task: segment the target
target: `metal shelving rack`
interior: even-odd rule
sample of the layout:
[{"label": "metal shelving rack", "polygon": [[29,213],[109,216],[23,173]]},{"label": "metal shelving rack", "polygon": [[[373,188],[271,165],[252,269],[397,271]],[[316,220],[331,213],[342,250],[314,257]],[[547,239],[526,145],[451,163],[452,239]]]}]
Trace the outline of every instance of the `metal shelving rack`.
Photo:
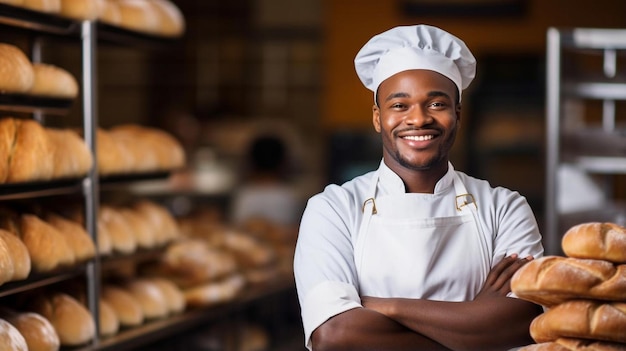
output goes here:
[{"label": "metal shelving rack", "polygon": [[[614,190],[610,181],[611,177],[626,175],[626,130],[618,122],[620,116],[616,108],[618,101],[626,101],[626,76],[619,74],[618,69],[621,54],[626,53],[626,29],[570,28],[549,28],[547,32],[547,65],[546,136],[547,140],[546,169],[546,199],[544,241],[546,254],[562,254],[561,237],[570,226],[587,221],[610,221],[620,223],[626,216],[626,207],[614,199]],[[558,174],[560,168],[565,162],[591,177],[600,177],[605,182],[600,186],[607,203],[599,207],[586,209],[573,213],[564,213],[558,206],[560,180]],[[585,120],[581,125],[574,127],[566,125],[566,119],[572,117],[566,107],[566,101],[593,102],[600,103],[601,116],[596,116],[594,125]],[[584,66],[568,65],[570,57],[587,60]],[[593,72],[589,74],[583,74],[577,70],[583,66],[587,69],[591,67]],[[598,64],[594,65],[592,60],[599,60]]]}]

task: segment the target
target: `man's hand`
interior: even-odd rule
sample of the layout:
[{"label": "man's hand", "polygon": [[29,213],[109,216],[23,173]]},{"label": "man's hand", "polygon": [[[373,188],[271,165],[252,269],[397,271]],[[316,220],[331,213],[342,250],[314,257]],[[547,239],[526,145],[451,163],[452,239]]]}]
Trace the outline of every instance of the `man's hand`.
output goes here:
[{"label": "man's hand", "polygon": [[504,258],[491,269],[482,288],[477,295],[474,300],[477,300],[481,298],[499,296],[507,296],[511,291],[510,283],[513,276],[517,270],[527,263],[534,259],[530,256],[523,258],[519,258],[517,254],[513,254]]}]

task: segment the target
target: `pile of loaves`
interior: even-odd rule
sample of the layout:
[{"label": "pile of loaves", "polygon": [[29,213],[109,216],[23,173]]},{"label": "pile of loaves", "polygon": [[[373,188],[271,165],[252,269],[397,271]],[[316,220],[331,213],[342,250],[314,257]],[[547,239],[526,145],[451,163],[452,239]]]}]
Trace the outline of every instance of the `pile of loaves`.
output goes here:
[{"label": "pile of loaves", "polygon": [[30,10],[57,15],[76,20],[96,20],[111,25],[130,30],[166,37],[176,37],[182,35],[185,30],[185,22],[184,17],[179,8],[172,2],[168,0],[0,0],[0,2],[18,7],[26,8]]},{"label": "pile of loaves", "polygon": [[544,306],[546,311],[534,319],[530,327],[530,334],[537,344],[525,346],[522,351],[558,351],[579,350],[626,351],[626,228],[612,223],[591,222],[577,225],[567,231],[562,240],[562,248],[566,257],[558,256],[546,256],[528,263],[515,274],[511,282],[511,289],[518,297]]}]

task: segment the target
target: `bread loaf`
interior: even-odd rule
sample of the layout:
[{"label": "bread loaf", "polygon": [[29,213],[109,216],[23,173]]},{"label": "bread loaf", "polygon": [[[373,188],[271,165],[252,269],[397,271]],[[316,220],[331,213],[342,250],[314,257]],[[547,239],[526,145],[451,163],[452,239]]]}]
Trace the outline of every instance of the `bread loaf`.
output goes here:
[{"label": "bread loaf", "polygon": [[564,337],[590,339],[626,343],[626,302],[601,303],[588,300],[572,300],[557,305],[534,319],[530,326],[530,334],[537,343],[549,342]]},{"label": "bread loaf", "polygon": [[47,319],[38,313],[30,312],[17,312],[6,318],[11,324],[17,328],[24,338],[28,346],[28,351],[57,351],[60,347],[60,340],[54,327]]},{"label": "bread loaf", "polygon": [[69,129],[46,128],[46,133],[50,141],[53,161],[53,178],[67,178],[83,176],[87,174],[93,165],[93,158],[90,150],[84,141],[76,131]]},{"label": "bread loaf", "polygon": [[28,94],[43,96],[46,96],[64,98],[75,98],[78,94],[78,84],[74,76],[64,69],[50,64],[40,63],[33,63],[34,79]]},{"label": "bread loaf", "polygon": [[113,251],[113,246],[109,231],[107,227],[100,218],[98,218],[97,225],[97,240],[98,244],[97,247],[98,253],[104,256],[110,255]]},{"label": "bread loaf", "polygon": [[225,302],[233,299],[245,284],[245,279],[240,274],[235,274],[218,281],[209,282],[190,288],[186,289],[183,291],[187,305],[195,307],[204,306],[209,306]]},{"label": "bread loaf", "polygon": [[580,259],[556,256],[546,256],[534,260],[525,265],[516,272],[511,281],[511,290],[520,298],[549,307],[568,300],[585,298],[590,299],[614,301],[626,301],[626,265],[615,265],[608,261],[585,259]]},{"label": "bread loaf", "polygon": [[159,27],[159,19],[155,9],[151,6],[149,1],[143,0],[118,0],[118,5],[120,9],[121,17],[120,26],[127,29],[152,34],[156,33]]},{"label": "bread loaf", "polygon": [[98,8],[95,0],[61,0],[61,5],[60,14],[66,17],[79,20],[96,20],[98,13]]},{"label": "bread loaf", "polygon": [[154,248],[156,243],[154,232],[147,221],[138,213],[134,210],[130,208],[121,207],[117,209],[124,218],[129,225],[131,229],[130,234],[134,236],[136,241],[139,248],[146,249]]},{"label": "bread loaf", "polygon": [[4,319],[0,319],[0,350],[23,351],[28,351],[28,346],[25,339],[21,334],[14,326]]},{"label": "bread loaf", "polygon": [[76,346],[85,344],[95,337],[95,323],[93,317],[87,308],[73,297],[64,293],[54,293],[50,296],[46,297],[41,297],[35,300],[32,307],[35,312],[40,314],[50,321],[57,333],[62,346]]},{"label": "bread loaf", "polygon": [[146,319],[153,319],[165,317],[169,314],[168,304],[164,295],[159,287],[147,279],[140,278],[126,283],[125,288],[134,296],[139,303]]},{"label": "bread loaf", "polygon": [[0,240],[0,285],[12,280],[14,276],[14,267],[12,255],[9,245],[3,240]]},{"label": "bread loaf", "polygon": [[23,4],[24,0],[0,0],[0,3],[3,3],[15,6],[21,6]]},{"label": "bread loaf", "polygon": [[160,289],[167,303],[168,309],[170,313],[177,313],[182,312],[185,308],[185,298],[183,294],[181,289],[177,286],[170,280],[160,277],[152,277],[148,280]]},{"label": "bread loaf", "polygon": [[74,264],[75,260],[74,253],[63,235],[51,225],[34,215],[24,213],[21,217],[21,238],[28,250],[30,256],[33,269],[38,272],[48,272],[62,266],[68,266]]},{"label": "bread loaf", "polygon": [[101,294],[102,299],[111,306],[117,317],[121,326],[130,327],[141,325],[144,321],[144,316],[142,308],[136,297],[126,290],[118,286],[107,284],[102,287]]},{"label": "bread loaf", "polygon": [[95,245],[92,239],[84,228],[79,224],[56,214],[51,213],[46,215],[45,220],[59,231],[65,238],[73,252],[76,262],[84,262],[94,257],[96,252]]},{"label": "bread loaf", "polygon": [[112,246],[114,251],[123,254],[128,254],[136,251],[137,247],[137,241],[135,237],[132,233],[132,229],[125,219],[116,209],[111,206],[105,205],[101,205],[99,208],[99,218],[106,227],[111,239]]},{"label": "bread loaf", "polygon": [[61,8],[61,0],[23,0],[22,6],[29,9],[41,12],[52,13],[59,13]]},{"label": "bread loaf", "polygon": [[577,225],[569,229],[564,235],[562,239],[562,247],[565,254],[570,257],[606,260],[616,263],[626,263],[626,228],[613,223],[590,222]]},{"label": "bread loaf", "polygon": [[30,89],[34,80],[34,73],[32,65],[29,59],[24,53],[23,51],[16,46],[4,43],[0,43],[0,92],[17,93],[27,93]]},{"label": "bread loaf", "polygon": [[98,171],[102,176],[111,175],[129,172],[132,168],[134,161],[133,154],[126,151],[123,146],[115,140],[109,131],[98,127],[96,138],[97,149]]},{"label": "bread loaf", "polygon": [[121,13],[117,2],[108,0],[96,0],[97,5],[98,9],[98,20],[104,23],[115,26],[119,26],[121,22]]},{"label": "bread loaf", "polygon": [[[11,258],[13,269],[13,274],[10,280],[13,281],[26,279],[30,273],[31,269],[31,260],[27,247],[17,235],[5,230],[0,229],[0,241],[4,242],[4,243],[8,249],[8,258]],[[7,273],[12,270],[7,269]]]},{"label": "bread loaf", "polygon": [[114,127],[109,130],[110,135],[121,150],[132,158],[132,164],[128,169],[134,173],[154,172],[158,169],[159,162],[155,153],[147,144],[144,138],[134,131],[119,127]]},{"label": "bread loaf", "polygon": [[606,342],[594,340],[590,340],[567,338],[558,338],[556,341],[529,345],[522,348],[518,351],[626,351],[626,344]]},{"label": "bread loaf", "polygon": [[112,306],[105,300],[101,298],[99,302],[99,327],[100,325],[99,335],[105,337],[115,335],[118,331],[120,327],[120,323],[116,313]]},{"label": "bread loaf", "polygon": [[52,178],[54,166],[53,160],[50,156],[52,153],[52,148],[46,133],[44,127],[36,121],[28,119],[16,120],[16,134],[12,154],[10,158],[9,169],[7,180],[10,183],[33,181],[48,180]]},{"label": "bread loaf", "polygon": [[179,236],[179,230],[176,221],[170,212],[164,207],[154,202],[146,200],[141,200],[134,204],[133,208],[137,213],[143,217],[153,230],[156,244],[159,245],[164,244],[171,241],[175,238]]},{"label": "bread loaf", "polygon": [[0,121],[0,183],[5,183],[8,177],[10,160],[12,156],[14,144],[14,141],[17,129],[17,124],[14,118],[2,118]]},{"label": "bread loaf", "polygon": [[147,170],[151,171],[158,170],[170,170],[183,167],[185,163],[185,154],[182,145],[170,134],[157,128],[149,127],[133,124],[126,124],[116,126],[109,131],[116,137],[123,141],[128,141],[133,140],[140,145],[136,152],[147,159],[142,159],[138,166],[142,170]]}]

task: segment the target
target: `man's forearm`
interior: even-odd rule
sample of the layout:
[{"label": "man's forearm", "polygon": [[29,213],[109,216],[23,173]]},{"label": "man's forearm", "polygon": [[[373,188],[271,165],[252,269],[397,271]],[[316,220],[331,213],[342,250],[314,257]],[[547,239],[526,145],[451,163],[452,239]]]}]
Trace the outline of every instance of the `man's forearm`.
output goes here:
[{"label": "man's forearm", "polygon": [[313,350],[318,351],[341,350],[339,351],[354,350],[364,351],[373,350],[410,350],[415,351],[424,350],[433,351],[449,349],[409,329],[395,321],[375,311],[364,308],[356,308],[334,316],[314,331],[312,336]]},{"label": "man's forearm", "polygon": [[367,297],[363,299],[364,306],[376,310],[412,330],[438,342],[454,350],[501,350],[527,344],[532,343],[529,333],[529,325],[533,318],[542,311],[539,307],[529,302],[513,298],[501,297],[495,297],[467,302],[452,302],[391,298],[387,299]]}]

